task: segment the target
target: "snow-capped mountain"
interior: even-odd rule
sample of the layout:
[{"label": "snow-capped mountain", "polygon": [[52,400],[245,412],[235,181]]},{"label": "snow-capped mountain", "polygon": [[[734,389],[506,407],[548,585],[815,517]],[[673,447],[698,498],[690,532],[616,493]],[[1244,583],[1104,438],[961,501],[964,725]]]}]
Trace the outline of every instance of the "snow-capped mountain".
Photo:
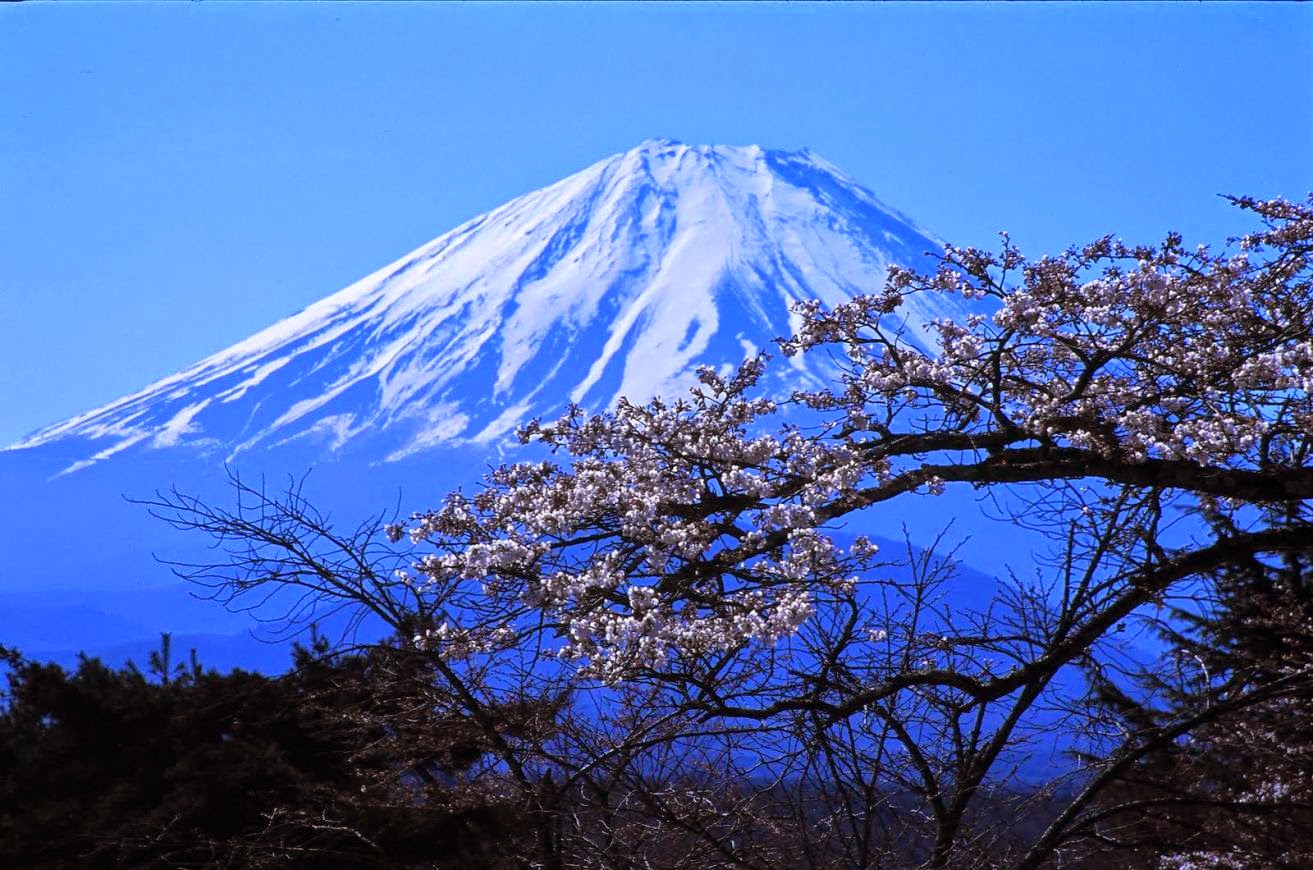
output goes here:
[{"label": "snow-capped mountain", "polygon": [[[479,216],[317,304],[134,394],[36,433],[0,453],[0,632],[0,643],[70,662],[81,649],[118,661],[156,648],[159,631],[172,631],[180,648],[195,644],[208,665],[283,668],[287,652],[250,640],[250,619],[194,599],[160,559],[208,564],[216,558],[205,535],[176,533],[132,501],[172,487],[215,505],[233,504],[224,464],[273,490],[314,468],[305,497],[344,523],[383,511],[425,510],[452,487],[475,484],[521,421],[558,414],[570,400],[599,411],[623,395],[635,400],[682,391],[701,364],[727,368],[793,330],[791,303],[817,297],[830,305],[881,286],[889,263],[913,264],[941,244],[818,155],[747,147],[696,147],[655,139]],[[771,368],[769,390],[813,384],[824,362],[794,360]],[[922,298],[905,305],[906,327],[926,344],[925,321],[959,312],[928,307],[947,300]]]},{"label": "snow-capped mountain", "polygon": [[[394,461],[446,445],[490,447],[532,416],[557,414],[568,400],[597,411],[624,395],[636,400],[683,391],[697,365],[730,366],[792,331],[792,303],[816,297],[829,305],[880,286],[889,263],[914,263],[941,243],[813,152],[773,152],[757,147],[694,146],[654,139],[481,215],[310,307],[135,394],[35,433],[8,450],[61,445],[67,474],[122,454],[186,446],[227,460],[255,451],[289,444],[379,462]],[[927,320],[950,313],[929,308],[940,300],[918,299],[904,313],[914,334]],[[796,360],[784,386],[805,386],[818,374]]]}]

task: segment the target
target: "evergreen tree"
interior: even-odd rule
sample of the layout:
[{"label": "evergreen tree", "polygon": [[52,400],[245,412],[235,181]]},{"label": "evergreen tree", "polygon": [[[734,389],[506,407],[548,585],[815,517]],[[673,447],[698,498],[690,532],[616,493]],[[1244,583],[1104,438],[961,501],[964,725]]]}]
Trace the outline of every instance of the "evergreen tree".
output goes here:
[{"label": "evergreen tree", "polygon": [[[1308,549],[1289,551],[1276,561],[1251,557],[1234,563],[1212,577],[1213,605],[1203,610],[1179,608],[1164,635],[1170,647],[1167,665],[1133,692],[1102,676],[1095,679],[1096,696],[1118,723],[1155,748],[1122,772],[1085,832],[1122,846],[1156,866],[1191,868],[1313,867],[1313,660],[1313,544]],[[1198,722],[1187,738],[1175,734],[1180,723]],[[1214,516],[1214,524],[1230,525]]]},{"label": "evergreen tree", "polygon": [[[9,687],[0,722],[0,854],[6,867],[190,867],[209,866],[398,867],[510,866],[527,829],[518,810],[492,788],[462,788],[467,773],[481,763],[488,749],[481,730],[448,710],[434,690],[422,655],[392,647],[332,658],[322,650],[298,650],[295,670],[276,678],[238,670],[226,674],[171,662],[167,637],[145,673],[133,665],[115,670],[87,657],[72,672],[4,651]],[[506,728],[550,728],[551,710],[526,704],[505,711]]]}]

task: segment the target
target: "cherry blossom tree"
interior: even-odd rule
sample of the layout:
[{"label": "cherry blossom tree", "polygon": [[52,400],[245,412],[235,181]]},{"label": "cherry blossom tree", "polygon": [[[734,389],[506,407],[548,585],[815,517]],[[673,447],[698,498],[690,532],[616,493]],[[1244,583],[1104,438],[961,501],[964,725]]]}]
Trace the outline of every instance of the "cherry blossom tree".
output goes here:
[{"label": "cherry blossom tree", "polygon": [[[1101,713],[1071,676],[1083,670],[1104,686],[1146,667],[1126,639],[1202,590],[1219,569],[1312,548],[1313,202],[1232,198],[1259,226],[1221,251],[1186,247],[1175,233],[1156,246],[1129,246],[1109,236],[1054,256],[1028,260],[1004,235],[999,253],[948,246],[930,274],[894,267],[883,290],[831,309],[803,304],[797,333],[779,344],[785,361],[756,357],[734,371],[704,370],[689,396],[590,415],[579,408],[521,431],[540,458],[497,467],[476,491],[451,493],[437,508],[386,528],[393,544],[413,547],[413,565],[387,577],[390,598],[412,602],[397,619],[455,680],[526,689],[536,680],[634,701],[592,721],[604,731],[536,756],[537,770],[563,770],[570,787],[599,792],[599,771],[629,784],[623,800],[629,811],[659,748],[722,740],[720,772],[746,764],[741,782],[766,782],[739,807],[772,830],[709,824],[730,809],[704,801],[696,821],[649,807],[654,817],[715,845],[721,866],[771,866],[764,842],[782,843],[813,866],[996,864],[1031,868],[1112,848],[1090,816],[1120,774],[1166,744],[1281,691],[1278,684],[1247,685],[1223,704],[1134,727]],[[1002,579],[987,606],[962,607],[953,585],[954,560],[942,552],[884,553],[873,539],[896,529],[899,505],[964,489],[991,500],[1002,537],[1022,525],[1049,542],[1032,556],[1035,574]],[[928,323],[936,340],[928,347],[901,312],[907,298],[935,294],[977,313]],[[768,366],[800,362],[831,377],[825,386],[787,396],[767,396],[760,385]],[[1047,783],[1019,774],[1062,734],[1082,746],[1084,765],[1055,765]],[[198,525],[196,505],[161,500],[181,525]],[[310,572],[310,587],[332,599],[343,591]]]}]

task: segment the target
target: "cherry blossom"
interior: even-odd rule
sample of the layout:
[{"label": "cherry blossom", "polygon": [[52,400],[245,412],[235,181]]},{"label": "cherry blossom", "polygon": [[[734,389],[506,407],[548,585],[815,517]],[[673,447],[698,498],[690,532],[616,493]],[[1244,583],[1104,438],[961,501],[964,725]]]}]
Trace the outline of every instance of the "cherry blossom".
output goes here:
[{"label": "cherry blossom", "polygon": [[[762,354],[728,377],[705,369],[690,396],[591,415],[573,406],[557,421],[532,423],[520,435],[567,461],[527,461],[498,468],[474,495],[452,494],[439,509],[414,517],[408,535],[438,551],[416,567],[433,580],[463,577],[548,612],[558,622],[563,654],[613,678],[685,654],[712,654],[788,637],[813,613],[817,594],[848,589],[871,568],[873,553],[836,546],[827,530],[837,520],[908,492],[938,494],[961,482],[987,486],[1091,478],[1116,486],[1152,487],[1188,494],[1215,510],[1224,504],[1306,502],[1313,492],[1307,435],[1313,428],[1313,297],[1308,259],[1313,240],[1310,204],[1235,199],[1266,225],[1222,253],[1186,248],[1175,233],[1158,246],[1129,246],[1109,236],[1051,257],[1029,260],[1004,235],[1001,253],[948,246],[931,275],[894,268],[883,291],[828,310],[816,303],[800,305],[801,329],[780,345],[785,355],[823,353],[842,362],[834,385],[781,400],[759,395],[758,384],[769,362]],[[970,299],[979,311],[961,321],[933,321],[938,346],[929,350],[912,341],[898,311],[910,295],[936,293]]]}]

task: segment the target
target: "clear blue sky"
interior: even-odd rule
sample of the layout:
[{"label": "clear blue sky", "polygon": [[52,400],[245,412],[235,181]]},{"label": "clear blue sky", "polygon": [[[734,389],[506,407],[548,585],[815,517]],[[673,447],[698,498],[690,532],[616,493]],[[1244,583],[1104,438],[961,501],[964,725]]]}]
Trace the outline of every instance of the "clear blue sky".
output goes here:
[{"label": "clear blue sky", "polygon": [[720,5],[632,6],[210,3],[22,4],[0,6],[0,442],[135,390],[341,287],[473,215],[655,135],[693,142],[813,148],[941,236],[960,243],[988,243],[1005,228],[1030,251],[1053,249],[1109,231],[1146,241],[1175,226],[1191,240],[1218,241],[1238,228],[1217,192],[1301,196],[1313,188],[1313,7],[1274,4]]}]

